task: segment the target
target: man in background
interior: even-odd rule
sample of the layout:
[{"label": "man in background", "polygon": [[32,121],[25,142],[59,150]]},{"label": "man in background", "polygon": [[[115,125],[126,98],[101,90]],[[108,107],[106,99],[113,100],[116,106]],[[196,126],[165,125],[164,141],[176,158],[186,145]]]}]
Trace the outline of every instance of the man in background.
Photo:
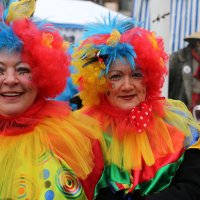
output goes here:
[{"label": "man in background", "polygon": [[169,98],[170,98],[183,101],[188,107],[192,112],[193,107],[200,104],[200,32],[195,32],[189,36],[184,39],[184,40],[188,42],[188,46],[178,51],[173,53],[170,57],[169,66]]}]

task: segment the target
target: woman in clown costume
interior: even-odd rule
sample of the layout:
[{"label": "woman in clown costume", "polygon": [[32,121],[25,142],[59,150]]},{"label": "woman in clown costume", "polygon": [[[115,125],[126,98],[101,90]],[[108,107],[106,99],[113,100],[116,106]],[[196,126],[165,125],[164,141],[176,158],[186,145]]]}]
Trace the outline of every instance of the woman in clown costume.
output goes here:
[{"label": "woman in clown costume", "polygon": [[74,81],[80,88],[80,96],[83,102],[84,107],[78,112],[83,112],[91,116],[99,121],[107,146],[105,156],[105,166],[104,171],[96,187],[95,194],[95,198],[99,200],[114,199],[139,200],[200,200],[200,154],[199,135],[200,127],[193,118],[190,112],[182,102],[164,98],[161,95],[161,91],[167,71],[166,64],[168,57],[164,50],[163,39],[156,37],[155,33],[149,31],[142,28],[135,22],[126,19],[112,18],[110,16],[97,23],[89,24],[86,28],[82,42],[75,50],[73,57],[73,64],[77,69],[77,74],[73,77]]},{"label": "woman in clown costume", "polygon": [[[103,169],[103,159],[99,142],[97,126],[88,116],[79,115],[71,112],[69,107],[66,103],[47,100],[54,97],[63,91],[66,85],[66,79],[68,75],[68,69],[70,58],[67,52],[67,45],[59,34],[52,25],[41,22],[35,22],[31,19],[24,17],[28,15],[25,8],[23,13],[11,15],[9,10],[5,16],[10,16],[0,22],[0,148],[0,200],[62,200],[66,199],[89,200],[93,199],[94,188],[100,176]],[[13,15],[19,19],[12,18]]]}]

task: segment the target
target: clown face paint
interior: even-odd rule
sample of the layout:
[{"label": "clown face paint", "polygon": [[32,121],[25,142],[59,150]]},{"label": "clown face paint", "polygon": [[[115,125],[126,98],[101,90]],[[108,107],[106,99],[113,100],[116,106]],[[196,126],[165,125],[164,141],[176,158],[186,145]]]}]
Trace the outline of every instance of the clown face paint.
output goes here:
[{"label": "clown face paint", "polygon": [[32,79],[32,74],[30,66],[22,61],[20,54],[20,53],[13,52],[9,52],[5,50],[4,51],[0,51],[0,115],[8,117],[15,116],[16,116],[22,113],[28,109],[33,103],[38,93],[37,90],[36,86],[33,84]]},{"label": "clown face paint", "polygon": [[137,69],[133,70],[130,65],[129,63],[125,62],[126,63],[119,61],[121,60],[118,60],[112,64],[110,70],[108,74],[108,84],[111,86],[108,91],[109,95],[107,95],[107,100],[108,100],[110,104],[123,110],[130,110],[137,105],[146,99],[146,88],[143,83],[143,76],[141,70]]}]

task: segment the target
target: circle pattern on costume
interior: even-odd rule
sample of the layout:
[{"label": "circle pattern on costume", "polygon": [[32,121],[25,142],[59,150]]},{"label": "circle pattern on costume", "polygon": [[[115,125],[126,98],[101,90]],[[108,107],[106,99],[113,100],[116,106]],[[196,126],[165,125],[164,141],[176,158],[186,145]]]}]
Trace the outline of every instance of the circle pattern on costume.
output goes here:
[{"label": "circle pattern on costume", "polygon": [[47,150],[48,151],[41,152],[41,153],[38,159],[38,164],[40,165],[44,163],[45,163],[52,158],[52,152]]},{"label": "circle pattern on costume", "polygon": [[50,171],[47,169],[43,169],[42,173],[42,177],[44,180],[48,179],[50,175]]},{"label": "circle pattern on costume", "polygon": [[33,180],[29,179],[24,175],[21,175],[19,178],[14,181],[13,186],[14,195],[14,199],[20,200],[35,199],[36,199],[36,187],[33,182]]},{"label": "circle pattern on costume", "polygon": [[54,192],[52,190],[48,190],[45,194],[45,200],[53,200],[55,196]]},{"label": "circle pattern on costume", "polygon": [[56,175],[56,185],[60,191],[64,194],[66,198],[72,199],[76,199],[77,198],[82,194],[83,190],[80,182],[76,176],[72,171],[71,169],[68,169],[64,167],[59,169],[58,168]]}]

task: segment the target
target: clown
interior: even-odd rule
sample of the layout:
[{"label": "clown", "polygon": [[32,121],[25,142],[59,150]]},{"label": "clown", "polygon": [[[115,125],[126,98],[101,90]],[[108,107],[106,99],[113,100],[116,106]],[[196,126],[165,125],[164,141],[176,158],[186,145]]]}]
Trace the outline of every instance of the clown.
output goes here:
[{"label": "clown", "polygon": [[200,198],[200,183],[199,178],[200,156],[199,145],[198,141],[200,128],[186,107],[182,102],[166,99],[161,96],[161,91],[167,71],[166,64],[168,57],[164,50],[162,39],[156,37],[155,33],[151,32],[140,27],[136,22],[127,19],[111,18],[110,16],[101,22],[87,25],[82,42],[75,50],[73,57],[73,64],[77,69],[77,74],[73,77],[74,81],[80,88],[80,96],[84,105],[81,111],[98,120],[100,124],[107,146],[105,156],[106,165],[102,176],[96,188],[96,199],[100,200],[113,199],[136,199],[163,200],[167,199],[174,200],[180,199],[185,200],[194,199],[196,200]]},{"label": "clown", "polygon": [[62,92],[66,85],[66,80],[69,74],[68,69],[70,61],[70,57],[68,53],[68,44],[64,42],[57,30],[52,25],[41,22],[36,22],[32,19],[20,15],[20,18],[7,21],[3,20],[0,23],[0,144],[1,148],[0,155],[0,199],[4,200],[8,199],[51,200],[78,199],[76,200],[92,200],[95,185],[98,180],[103,168],[103,161],[100,147],[96,133],[97,129],[91,119],[86,116],[71,113],[69,106],[65,103],[48,100]]}]

